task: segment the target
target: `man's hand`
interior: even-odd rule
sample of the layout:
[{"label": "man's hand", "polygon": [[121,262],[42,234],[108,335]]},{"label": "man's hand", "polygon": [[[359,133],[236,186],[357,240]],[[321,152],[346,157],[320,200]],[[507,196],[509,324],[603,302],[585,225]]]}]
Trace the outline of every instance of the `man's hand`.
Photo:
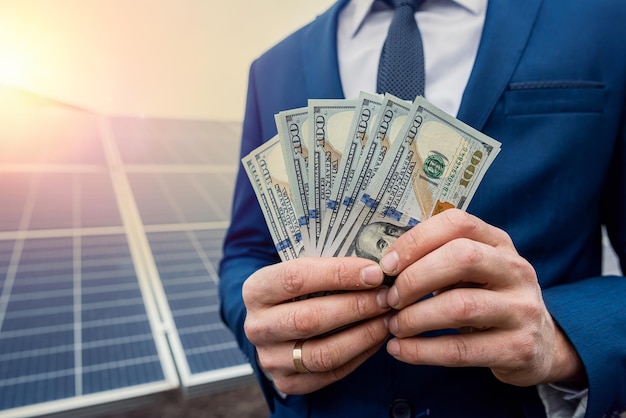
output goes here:
[{"label": "man's hand", "polygon": [[[575,350],[553,320],[544,303],[536,275],[532,266],[518,254],[509,236],[503,231],[459,210],[448,210],[418,225],[400,237],[390,248],[380,263],[386,274],[398,276],[387,294],[388,304],[399,312],[388,320],[389,331],[396,337],[387,344],[387,351],[399,360],[413,364],[449,366],[453,367],[468,366],[487,367],[503,382],[523,386],[552,382],[584,380],[583,366]],[[435,337],[419,337],[424,331],[458,328],[462,333]],[[419,300],[433,292],[434,297]]]},{"label": "man's hand", "polygon": [[[386,289],[376,289],[383,281],[382,271],[374,262],[354,257],[344,258],[302,258],[266,267],[257,271],[245,282],[242,290],[247,312],[244,328],[248,339],[256,346],[259,364],[268,373],[279,390],[288,394],[303,394],[319,389],[344,377],[377,351],[384,343],[389,335],[383,315],[389,311],[386,299]],[[297,372],[293,359],[294,346],[299,340],[304,340],[302,348],[302,364],[310,373],[302,374]],[[319,292],[326,292],[324,296],[302,298]]]}]

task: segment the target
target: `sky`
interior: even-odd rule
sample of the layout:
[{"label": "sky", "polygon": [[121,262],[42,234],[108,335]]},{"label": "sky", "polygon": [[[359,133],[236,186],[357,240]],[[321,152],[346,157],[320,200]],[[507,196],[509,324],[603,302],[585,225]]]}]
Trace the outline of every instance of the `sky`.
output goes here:
[{"label": "sky", "polygon": [[251,61],[292,31],[305,24],[332,4],[331,0],[220,1],[216,0],[0,0],[0,83],[18,87],[60,101],[110,115],[125,115],[139,117],[165,117],[181,119],[242,120],[248,71]]}]

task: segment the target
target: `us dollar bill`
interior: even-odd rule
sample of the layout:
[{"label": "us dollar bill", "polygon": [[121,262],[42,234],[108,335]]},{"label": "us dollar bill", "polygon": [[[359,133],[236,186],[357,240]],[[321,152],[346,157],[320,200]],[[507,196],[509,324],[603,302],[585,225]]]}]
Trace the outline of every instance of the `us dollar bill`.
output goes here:
[{"label": "us dollar bill", "polygon": [[332,240],[331,232],[340,209],[340,204],[343,199],[350,184],[354,181],[358,162],[362,152],[366,145],[373,130],[379,110],[384,96],[368,93],[360,92],[356,109],[346,136],[347,140],[341,156],[336,178],[333,179],[333,186],[322,218],[323,220],[321,236],[324,237],[324,247]]},{"label": "us dollar bill", "polygon": [[378,254],[387,247],[391,231],[396,236],[436,213],[449,208],[466,208],[487,169],[500,150],[500,143],[452,117],[428,102],[423,97],[418,97],[411,108],[404,126],[374,178],[359,197],[358,206],[348,223],[354,226],[344,235],[336,255],[353,255],[366,256],[366,251]]},{"label": "us dollar bill", "polygon": [[463,123],[419,97],[412,104],[387,94],[381,101],[379,96],[363,93],[358,100],[310,100],[308,107],[281,112],[276,117],[278,135],[242,159],[281,259],[288,260],[305,255],[320,256],[359,256],[378,261],[392,242],[416,224],[444,210],[451,208],[466,209],[487,170],[500,150],[500,143]]},{"label": "us dollar bill", "polygon": [[330,238],[327,242],[323,252],[323,256],[333,256],[345,240],[344,226],[349,222],[352,211],[358,199],[378,170],[401,129],[404,125],[411,107],[411,103],[390,94],[385,94],[377,116],[371,127],[372,131],[365,144],[355,170],[355,173],[341,198],[339,207],[337,211],[337,216],[332,229],[329,233]]},{"label": "us dollar bill", "polygon": [[300,229],[305,250],[310,252],[310,248],[314,248],[311,241],[309,230],[309,205],[308,156],[309,132],[308,111],[307,107],[279,112],[274,116],[277,128],[292,195],[294,210]]},{"label": "us dollar bill", "polygon": [[311,241],[315,246],[315,255],[321,255],[324,242],[322,235],[323,221],[322,217],[328,202],[335,178],[341,163],[342,153],[347,140],[347,133],[352,121],[357,104],[357,99],[346,100],[338,99],[331,99],[327,100],[308,100],[310,134],[309,143],[310,154],[308,163],[309,197],[309,212]]},{"label": "us dollar bill", "polygon": [[304,255],[304,247],[299,225],[295,214],[289,182],[279,138],[275,136],[243,158],[242,162],[252,185],[260,205],[276,249],[280,257],[284,261],[297,258]]}]

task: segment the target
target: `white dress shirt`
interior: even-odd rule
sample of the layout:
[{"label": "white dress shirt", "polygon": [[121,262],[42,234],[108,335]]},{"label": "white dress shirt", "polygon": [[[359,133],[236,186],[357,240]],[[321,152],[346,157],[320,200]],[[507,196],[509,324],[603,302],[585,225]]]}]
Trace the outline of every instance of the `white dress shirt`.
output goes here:
[{"label": "white dress shirt", "polygon": [[[457,114],[463,93],[472,69],[480,40],[486,12],[487,0],[440,0],[438,1],[426,1],[416,14],[416,18],[423,41],[425,68],[425,96],[429,101],[453,116]],[[378,62],[384,41],[393,16],[393,10],[381,1],[367,0],[352,0],[342,11],[339,19],[338,40],[339,69],[344,93],[347,98],[357,97],[361,91],[375,92]]]},{"label": "white dress shirt", "polygon": [[[457,115],[465,88],[475,60],[486,16],[487,0],[426,0],[415,16],[422,37],[425,66],[425,98],[438,107],[452,115]],[[375,92],[379,57],[393,16],[393,10],[381,0],[352,0],[340,13],[338,25],[338,55],[340,76],[345,98],[356,98],[361,91]],[[549,418],[583,418],[587,402],[587,389],[580,391],[554,385],[539,385],[538,390]]]}]

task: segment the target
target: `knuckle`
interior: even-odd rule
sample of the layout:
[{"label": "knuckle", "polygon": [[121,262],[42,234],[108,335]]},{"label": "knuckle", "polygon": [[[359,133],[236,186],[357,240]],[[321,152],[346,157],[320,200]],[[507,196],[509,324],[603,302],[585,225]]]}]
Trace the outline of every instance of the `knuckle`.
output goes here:
[{"label": "knuckle", "polygon": [[402,244],[403,248],[407,248],[411,251],[404,251],[410,255],[412,249],[417,249],[423,246],[423,235],[419,233],[420,229],[418,228],[412,228],[409,232],[402,235]]},{"label": "knuckle", "polygon": [[461,236],[466,236],[476,230],[478,226],[478,224],[475,218],[466,212],[458,209],[451,209],[443,212],[450,227],[454,230]]},{"label": "knuckle", "polygon": [[298,267],[292,263],[283,263],[282,269],[283,267],[282,275],[280,275],[280,284],[285,291],[289,294],[296,296],[301,295],[305,284],[299,267]]},{"label": "knuckle", "polygon": [[260,348],[257,348],[257,355],[260,366],[271,375],[273,376],[280,367],[280,365],[276,357],[271,355],[267,354],[269,350],[264,350]]},{"label": "knuckle", "polygon": [[248,315],[244,322],[244,331],[247,337],[253,344],[259,341],[260,337],[263,333],[259,326],[257,321],[252,320]]},{"label": "knuckle", "polygon": [[528,280],[532,286],[538,288],[538,280],[536,272],[531,264],[527,260],[519,258],[516,267],[522,276]]},{"label": "knuckle", "polygon": [[310,355],[310,362],[311,362],[309,367],[315,370],[330,371],[334,370],[340,366],[338,352],[331,347],[329,344],[324,344],[311,350]]},{"label": "knuckle", "polygon": [[406,345],[402,345],[402,351],[407,353],[408,358],[412,361],[418,363],[421,361],[420,357],[422,353],[421,353],[419,344],[404,344]]},{"label": "knuckle", "polygon": [[520,362],[524,364],[533,362],[537,358],[538,352],[534,343],[533,337],[526,333],[522,333],[511,337],[509,341],[509,345],[511,354]]},{"label": "knuckle", "polygon": [[[363,336],[366,342],[365,347],[371,347],[376,345],[380,343],[381,339],[381,334],[383,338],[386,334],[386,328],[377,327],[375,323],[371,323],[366,326],[364,331]],[[383,331],[382,334],[381,329]]]},{"label": "knuckle", "polygon": [[480,315],[481,309],[480,305],[473,292],[464,292],[461,288],[456,291],[450,291],[450,294],[454,299],[453,303],[447,304],[448,312],[449,317],[463,325],[467,325],[466,322]]},{"label": "knuckle", "polygon": [[300,306],[290,310],[287,316],[287,326],[291,328],[297,337],[295,338],[303,338],[308,337],[313,334],[318,325],[318,317],[312,309],[304,306]]},{"label": "knuckle", "polygon": [[406,337],[415,334],[414,329],[416,325],[419,326],[420,320],[416,313],[411,309],[403,309],[396,314],[397,322],[397,331],[393,334],[397,337]]},{"label": "knuckle", "polygon": [[340,257],[333,260],[334,266],[333,270],[332,279],[334,283],[332,288],[343,289],[348,289],[354,287],[355,273],[351,267],[350,261],[354,261],[347,258],[342,258]]},{"label": "knuckle", "polygon": [[469,353],[470,349],[469,347],[463,338],[449,338],[444,345],[444,354],[446,358],[448,365],[453,367],[458,366],[462,366],[466,364],[469,357]]},{"label": "knuckle", "polygon": [[496,240],[498,243],[506,245],[514,249],[514,244],[511,237],[510,236],[507,232],[502,229],[493,227],[493,233],[495,236]]},{"label": "knuckle", "polygon": [[256,284],[256,276],[257,272],[248,277],[244,282],[242,286],[242,297],[245,305],[250,306],[257,299],[258,295],[258,290]]},{"label": "knuckle", "polygon": [[511,316],[516,319],[516,323],[524,328],[532,326],[532,324],[541,324],[543,320],[545,311],[540,296],[526,293],[519,293],[516,298],[510,298]]},{"label": "knuckle", "polygon": [[522,316],[522,322],[528,322],[537,323],[541,320],[543,311],[541,307],[538,303],[532,303],[535,301],[530,301],[527,303],[525,303],[521,310]]},{"label": "knuckle", "polygon": [[359,317],[360,318],[369,316],[369,309],[368,309],[370,305],[369,301],[368,294],[362,292],[358,292],[353,295],[353,309]]},{"label": "knuckle", "polygon": [[511,272],[520,280],[527,281],[531,280],[534,284],[538,283],[536,273],[532,265],[524,258],[517,256],[510,256],[506,258]]},{"label": "knuckle", "polygon": [[244,282],[242,286],[242,297],[245,305],[247,305],[251,299],[253,297],[254,293],[252,289],[250,289],[251,285],[249,279],[245,281]]},{"label": "knuckle", "polygon": [[475,242],[471,240],[462,238],[450,241],[448,248],[449,257],[461,268],[471,268],[481,263],[484,258],[484,254],[481,247]]}]

